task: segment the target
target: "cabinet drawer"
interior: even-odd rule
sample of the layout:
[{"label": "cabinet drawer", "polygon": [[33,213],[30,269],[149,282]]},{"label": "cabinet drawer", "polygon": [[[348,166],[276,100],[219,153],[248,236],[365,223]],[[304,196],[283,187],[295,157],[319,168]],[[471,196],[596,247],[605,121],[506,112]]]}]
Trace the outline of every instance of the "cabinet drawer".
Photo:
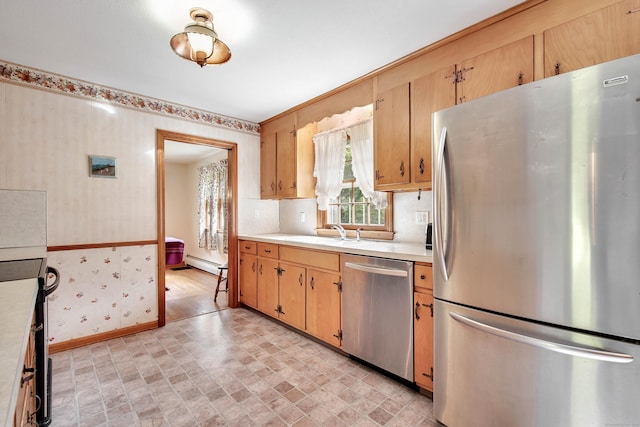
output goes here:
[{"label": "cabinet drawer", "polygon": [[257,243],[257,252],[258,256],[276,259],[278,259],[278,244],[262,243]]},{"label": "cabinet drawer", "polygon": [[432,293],[433,289],[432,270],[432,264],[422,264],[416,263],[414,266],[414,287],[416,291],[421,292]]},{"label": "cabinet drawer", "polygon": [[240,253],[253,254],[257,254],[257,244],[256,242],[248,241],[240,241],[239,244]]},{"label": "cabinet drawer", "polygon": [[340,271],[340,257],[338,253],[319,251],[304,249],[288,246],[280,246],[280,260],[303,264],[312,267],[335,271]]}]

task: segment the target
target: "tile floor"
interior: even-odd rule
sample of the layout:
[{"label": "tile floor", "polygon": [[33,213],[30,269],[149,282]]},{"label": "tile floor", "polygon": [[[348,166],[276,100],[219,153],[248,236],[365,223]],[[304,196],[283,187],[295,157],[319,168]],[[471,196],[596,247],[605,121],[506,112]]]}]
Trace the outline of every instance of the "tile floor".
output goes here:
[{"label": "tile floor", "polygon": [[246,309],[229,309],[171,323],[162,328],[53,355],[53,395],[52,406],[54,427],[79,426],[251,426],[258,425],[281,426],[435,426],[430,399],[277,323]]}]

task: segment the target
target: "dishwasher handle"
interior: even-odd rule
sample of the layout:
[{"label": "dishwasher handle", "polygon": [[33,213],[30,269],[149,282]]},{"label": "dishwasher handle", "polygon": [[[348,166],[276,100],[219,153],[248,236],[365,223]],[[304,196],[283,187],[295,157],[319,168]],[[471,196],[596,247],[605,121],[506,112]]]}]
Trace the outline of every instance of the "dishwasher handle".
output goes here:
[{"label": "dishwasher handle", "polygon": [[348,262],[344,263],[345,268],[349,268],[369,273],[391,276],[400,277],[408,277],[408,272],[409,271],[382,267],[379,267],[363,264]]}]

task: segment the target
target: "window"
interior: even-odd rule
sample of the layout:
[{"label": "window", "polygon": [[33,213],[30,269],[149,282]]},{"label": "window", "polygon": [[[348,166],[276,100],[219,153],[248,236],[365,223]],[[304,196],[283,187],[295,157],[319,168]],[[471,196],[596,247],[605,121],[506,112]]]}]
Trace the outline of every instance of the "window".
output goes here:
[{"label": "window", "polygon": [[387,195],[388,204],[387,208],[377,209],[364,195],[356,183],[352,167],[351,145],[348,138],[345,150],[345,158],[344,175],[341,193],[337,199],[330,199],[327,211],[318,211],[319,225],[321,229],[318,234],[334,234],[333,230],[329,231],[332,225],[341,225],[347,230],[361,229],[364,237],[387,239],[392,239],[392,198],[390,194]]}]

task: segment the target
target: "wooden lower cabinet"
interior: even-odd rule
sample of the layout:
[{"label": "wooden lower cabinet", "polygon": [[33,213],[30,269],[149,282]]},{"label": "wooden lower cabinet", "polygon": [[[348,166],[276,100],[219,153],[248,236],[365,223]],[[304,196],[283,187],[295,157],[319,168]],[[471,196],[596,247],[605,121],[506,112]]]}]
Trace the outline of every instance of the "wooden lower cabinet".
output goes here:
[{"label": "wooden lower cabinet", "polygon": [[[241,302],[336,347],[341,347],[341,297],[340,254],[331,252],[306,249],[283,245],[259,243],[254,248],[241,241],[240,268],[240,278]],[[255,274],[255,304],[250,289],[254,289],[250,284]],[[242,253],[243,247],[247,251],[253,253]],[[255,259],[255,273],[253,269]]]},{"label": "wooden lower cabinet", "polygon": [[258,260],[257,297],[257,309],[262,312],[270,316],[278,318],[279,312],[278,308],[279,304],[279,277],[278,273],[279,263],[277,259],[259,257]]},{"label": "wooden lower cabinet", "polygon": [[278,317],[284,322],[298,329],[305,330],[305,307],[306,285],[306,268],[288,263],[280,262],[280,269],[281,273],[279,283],[279,310]]},{"label": "wooden lower cabinet", "polygon": [[20,427],[30,425],[36,425],[36,411],[37,407],[36,403],[35,382],[35,328],[35,315],[32,323],[31,332],[26,349],[24,363],[24,368],[21,377],[21,382],[16,403],[13,427]]},{"label": "wooden lower cabinet", "polygon": [[414,378],[417,385],[428,390],[433,391],[433,296],[429,294],[414,292]]},{"label": "wooden lower cabinet", "polygon": [[306,307],[306,329],[308,333],[334,346],[341,347],[341,283],[340,274],[321,271],[313,269],[307,269],[307,276]]},{"label": "wooden lower cabinet", "polygon": [[254,308],[257,308],[257,270],[258,268],[256,255],[243,253],[241,252],[239,256],[240,264],[240,302]]},{"label": "wooden lower cabinet", "polygon": [[422,263],[415,263],[414,268],[414,376],[414,380],[418,386],[429,391],[433,391],[433,352],[434,346],[433,339],[434,335],[433,330],[433,312],[434,306],[433,295],[432,264]]}]

